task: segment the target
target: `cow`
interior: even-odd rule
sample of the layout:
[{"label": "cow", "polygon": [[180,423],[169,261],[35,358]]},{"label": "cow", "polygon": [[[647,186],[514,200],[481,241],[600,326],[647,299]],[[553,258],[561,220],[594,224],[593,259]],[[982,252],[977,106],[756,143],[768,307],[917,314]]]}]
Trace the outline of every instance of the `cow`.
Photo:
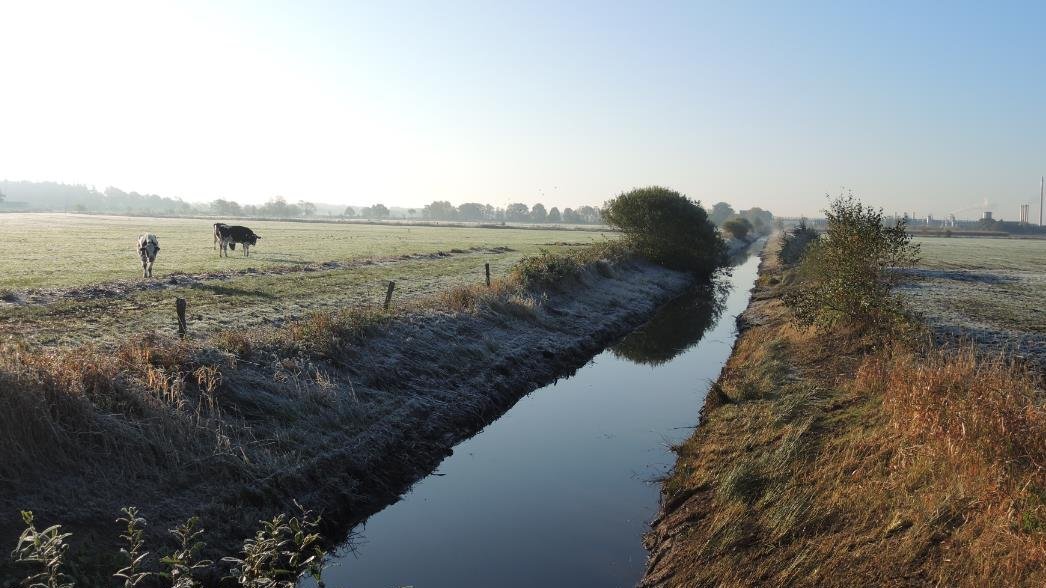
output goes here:
[{"label": "cow", "polygon": [[224,223],[214,223],[213,228],[214,245],[214,249],[217,249],[219,244],[221,240],[221,230],[228,227],[228,225]]},{"label": "cow", "polygon": [[220,246],[219,257],[224,253],[227,258],[228,254],[227,247],[234,250],[236,244],[242,244],[244,256],[249,256],[249,247],[255,245],[261,237],[257,235],[248,227],[232,225],[223,225],[217,222],[215,229]]},{"label": "cow", "polygon": [[141,260],[143,272],[143,278],[151,278],[153,264],[160,248],[156,235],[149,233],[143,233],[138,237],[137,246],[137,251]]}]

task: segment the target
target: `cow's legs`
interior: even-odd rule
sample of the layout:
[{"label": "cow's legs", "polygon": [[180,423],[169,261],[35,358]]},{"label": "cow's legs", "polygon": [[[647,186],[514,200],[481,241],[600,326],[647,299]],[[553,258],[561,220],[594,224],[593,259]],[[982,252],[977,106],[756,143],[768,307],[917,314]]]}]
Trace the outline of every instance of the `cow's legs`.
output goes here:
[{"label": "cow's legs", "polygon": [[243,252],[245,257],[249,257],[249,249],[250,245],[246,243],[245,242],[242,246],[243,248]]},{"label": "cow's legs", "polygon": [[148,277],[150,278],[152,277],[153,259],[148,260],[148,270],[147,268]]}]

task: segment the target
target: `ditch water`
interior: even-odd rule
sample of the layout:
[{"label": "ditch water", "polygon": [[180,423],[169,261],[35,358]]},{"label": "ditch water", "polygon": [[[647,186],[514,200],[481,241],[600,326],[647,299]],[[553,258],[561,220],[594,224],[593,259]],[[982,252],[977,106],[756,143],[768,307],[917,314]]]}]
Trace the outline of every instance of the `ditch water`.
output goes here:
[{"label": "ditch water", "polygon": [[735,335],[734,317],[745,309],[757,273],[758,257],[743,259],[713,287],[701,287],[660,309],[652,320],[594,358],[571,376],[531,393],[477,435],[459,444],[436,472],[416,484],[401,500],[376,514],[356,530],[351,549],[344,548],[324,574],[327,586],[359,588],[417,587],[426,588],[571,586],[598,587],[634,586],[643,574],[646,554],[641,540],[658,508],[659,480],[670,470],[675,458],[669,447],[690,435],[710,383],[715,380],[729,355]]}]

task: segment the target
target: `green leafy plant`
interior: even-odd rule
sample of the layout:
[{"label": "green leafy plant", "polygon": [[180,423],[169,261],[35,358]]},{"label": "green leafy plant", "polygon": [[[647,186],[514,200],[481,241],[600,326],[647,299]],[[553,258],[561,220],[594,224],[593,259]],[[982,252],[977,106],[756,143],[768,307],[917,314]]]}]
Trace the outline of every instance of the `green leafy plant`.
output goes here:
[{"label": "green leafy plant", "polygon": [[794,266],[800,262],[809,245],[818,239],[818,235],[817,231],[807,225],[805,218],[800,220],[799,224],[783,234],[781,247],[778,253],[778,258],[780,262],[786,266]]},{"label": "green leafy plant", "polygon": [[268,521],[261,521],[261,528],[254,536],[244,542],[240,558],[226,557],[223,561],[232,564],[231,577],[242,586],[250,588],[293,588],[299,579],[308,575],[321,582],[323,552],[319,546],[320,536],[315,532],[320,519],[296,503],[301,512],[300,516],[288,518],[285,514],[278,514]]},{"label": "green leafy plant", "polygon": [[61,525],[53,525],[39,532],[36,528],[32,511],[22,511],[21,515],[26,528],[22,533],[12,554],[13,559],[17,562],[30,564],[42,568],[40,571],[26,578],[22,584],[28,588],[72,588],[73,584],[66,575],[61,572],[68,547],[66,540],[71,534],[61,532]]},{"label": "green leafy plant", "polygon": [[142,569],[142,565],[149,553],[143,551],[144,545],[143,537],[146,520],[139,515],[139,510],[135,507],[126,507],[121,510],[124,516],[116,520],[125,525],[124,533],[120,536],[128,545],[120,549],[121,553],[128,561],[127,565],[115,573],[114,577],[124,579],[124,588],[134,588],[151,576],[151,573]]},{"label": "green leafy plant", "polygon": [[902,301],[892,291],[898,279],[895,269],[913,266],[918,260],[919,246],[912,243],[903,219],[889,225],[884,223],[882,211],[864,205],[850,192],[833,200],[826,211],[827,229],[825,235],[808,245],[799,268],[800,281],[796,288],[785,294],[785,299],[800,324],[827,327],[843,324],[875,330],[887,329],[905,317]]},{"label": "green leafy plant", "polygon": [[194,579],[194,573],[213,564],[211,560],[203,560],[197,559],[205,543],[199,540],[204,530],[198,528],[199,522],[199,517],[193,517],[170,531],[178,540],[179,546],[174,552],[160,559],[160,563],[168,568],[167,572],[160,573],[160,575],[169,579],[173,588],[194,588],[198,585]]},{"label": "green leafy plant", "polygon": [[700,204],[675,191],[660,186],[651,186],[624,193],[607,202],[604,207],[603,216],[608,224],[619,229],[624,233],[626,241],[640,254],[654,262],[676,269],[708,275],[726,263],[725,246],[717,230]]}]

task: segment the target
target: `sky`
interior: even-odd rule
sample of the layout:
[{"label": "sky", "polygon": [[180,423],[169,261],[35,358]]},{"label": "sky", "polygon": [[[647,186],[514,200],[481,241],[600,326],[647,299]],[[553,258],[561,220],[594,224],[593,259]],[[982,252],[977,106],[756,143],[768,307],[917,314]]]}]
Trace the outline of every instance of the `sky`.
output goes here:
[{"label": "sky", "polygon": [[1040,177],[1046,170],[1046,3],[982,2],[431,2],[196,2],[62,2],[0,0],[0,178],[89,184],[205,201],[220,197],[258,204],[279,193],[292,201],[419,206],[434,200],[535,203],[556,206],[596,205],[625,190],[654,184],[668,186],[707,204],[725,200],[738,208],[760,206],[781,215],[814,215],[843,188],[888,211],[943,215],[989,204],[1005,219],[1016,217],[1019,203],[1031,203],[1037,217]]}]

